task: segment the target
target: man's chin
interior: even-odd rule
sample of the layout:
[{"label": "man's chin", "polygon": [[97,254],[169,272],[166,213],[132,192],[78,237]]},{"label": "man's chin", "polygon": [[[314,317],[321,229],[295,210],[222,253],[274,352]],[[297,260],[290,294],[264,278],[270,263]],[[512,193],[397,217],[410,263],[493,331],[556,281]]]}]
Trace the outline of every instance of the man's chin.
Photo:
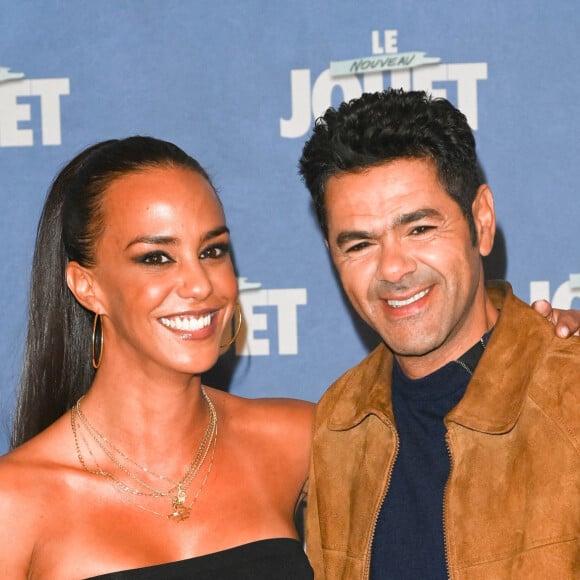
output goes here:
[{"label": "man's chin", "polygon": [[429,355],[442,345],[439,341],[433,340],[433,338],[421,340],[419,333],[405,337],[383,337],[383,341],[388,348],[398,357],[410,357],[417,358]]}]

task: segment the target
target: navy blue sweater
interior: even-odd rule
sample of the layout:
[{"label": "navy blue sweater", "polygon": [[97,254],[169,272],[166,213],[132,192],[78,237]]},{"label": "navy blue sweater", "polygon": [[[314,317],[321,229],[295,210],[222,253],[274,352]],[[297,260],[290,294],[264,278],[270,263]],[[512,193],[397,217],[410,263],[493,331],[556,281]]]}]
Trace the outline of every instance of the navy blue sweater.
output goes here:
[{"label": "navy blue sweater", "polygon": [[392,403],[400,444],[387,494],[379,514],[372,547],[371,566],[371,580],[448,579],[448,574],[445,553],[443,526],[443,498],[445,485],[450,473],[450,458],[445,439],[444,418],[463,396],[472,373],[483,351],[483,345],[479,342],[459,359],[469,368],[470,372],[455,361],[425,377],[414,380],[407,377],[395,361],[392,378]]}]

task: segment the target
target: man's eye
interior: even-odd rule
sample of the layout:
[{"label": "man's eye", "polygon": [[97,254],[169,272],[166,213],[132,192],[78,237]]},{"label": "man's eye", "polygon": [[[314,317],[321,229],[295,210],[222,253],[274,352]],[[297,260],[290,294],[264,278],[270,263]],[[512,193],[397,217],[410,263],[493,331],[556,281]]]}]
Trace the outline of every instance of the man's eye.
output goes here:
[{"label": "man's eye", "polygon": [[344,250],[346,254],[350,254],[355,252],[359,252],[369,246],[369,242],[360,242],[357,244],[352,245],[354,246],[349,246]]},{"label": "man's eye", "polygon": [[434,226],[423,225],[421,226],[417,226],[412,229],[411,232],[412,235],[419,235],[424,234],[430,231],[436,227]]},{"label": "man's eye", "polygon": [[347,253],[356,252],[360,251],[364,249],[369,246],[369,243],[365,241],[356,244],[352,246],[349,246],[346,250]]},{"label": "man's eye", "polygon": [[230,253],[230,248],[229,244],[217,244],[209,247],[203,250],[200,255],[200,259],[217,259],[226,256]]},{"label": "man's eye", "polygon": [[141,257],[139,260],[142,263],[150,265],[160,265],[168,263],[173,261],[168,255],[162,252],[150,252]]}]

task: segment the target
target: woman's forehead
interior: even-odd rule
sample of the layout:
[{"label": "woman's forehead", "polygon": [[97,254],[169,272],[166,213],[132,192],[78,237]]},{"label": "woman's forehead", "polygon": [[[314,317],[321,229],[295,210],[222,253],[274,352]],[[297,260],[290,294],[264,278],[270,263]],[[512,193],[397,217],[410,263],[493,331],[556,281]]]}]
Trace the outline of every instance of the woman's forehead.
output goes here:
[{"label": "woman's forehead", "polygon": [[143,228],[147,229],[170,226],[177,228],[187,225],[196,229],[212,229],[225,222],[222,206],[210,183],[201,175],[191,170],[178,167],[153,167],[130,173],[117,178],[106,188],[103,198],[103,218],[105,229],[109,228],[130,230]]}]

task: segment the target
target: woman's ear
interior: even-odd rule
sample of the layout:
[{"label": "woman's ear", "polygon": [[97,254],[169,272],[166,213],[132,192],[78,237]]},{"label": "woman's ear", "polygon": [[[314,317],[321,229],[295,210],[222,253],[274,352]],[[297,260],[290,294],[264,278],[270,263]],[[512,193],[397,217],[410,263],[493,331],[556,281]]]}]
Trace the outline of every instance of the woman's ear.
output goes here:
[{"label": "woman's ear", "polygon": [[96,294],[96,283],[92,270],[82,266],[77,261],[72,261],[67,264],[66,271],[66,275],[67,285],[77,300],[82,306],[91,311],[97,313],[101,313],[102,308]]},{"label": "woman's ear", "polygon": [[495,213],[493,195],[488,185],[484,184],[479,187],[472,205],[472,211],[477,237],[477,243],[480,255],[485,256],[489,255],[493,247],[496,228]]}]

